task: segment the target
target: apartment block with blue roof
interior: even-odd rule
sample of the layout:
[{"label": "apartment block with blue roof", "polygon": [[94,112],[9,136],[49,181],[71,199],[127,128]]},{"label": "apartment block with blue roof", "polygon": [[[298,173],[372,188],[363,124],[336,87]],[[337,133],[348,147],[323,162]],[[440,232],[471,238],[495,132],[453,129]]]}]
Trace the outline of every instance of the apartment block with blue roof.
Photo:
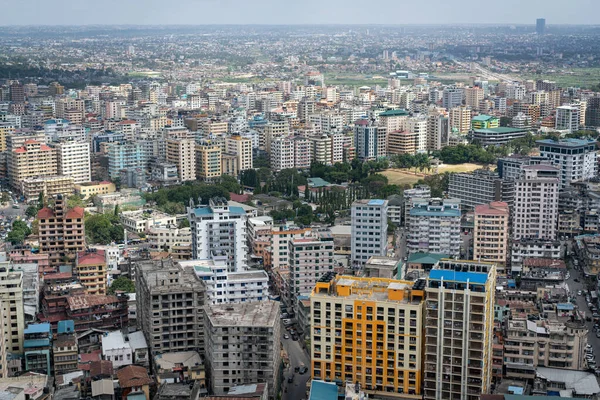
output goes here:
[{"label": "apartment block with blue roof", "polygon": [[51,372],[51,340],[52,336],[50,324],[48,323],[41,323],[39,324],[29,324],[24,331],[24,343],[23,343],[25,363],[25,370],[49,375]]}]

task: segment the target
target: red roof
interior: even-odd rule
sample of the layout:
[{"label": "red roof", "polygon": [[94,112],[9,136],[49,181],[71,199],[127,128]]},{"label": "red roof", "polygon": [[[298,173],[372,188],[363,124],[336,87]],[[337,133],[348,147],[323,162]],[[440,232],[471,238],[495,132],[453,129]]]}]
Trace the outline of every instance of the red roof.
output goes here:
[{"label": "red roof", "polygon": [[68,279],[72,278],[72,272],[61,272],[57,273],[53,273],[44,275],[44,281],[57,280]]},{"label": "red roof", "polygon": [[53,149],[52,148],[46,145],[41,145],[40,148],[40,150],[44,151],[48,151]]},{"label": "red roof", "polygon": [[98,361],[92,361],[90,367],[90,376],[95,377],[101,375],[113,376],[113,366],[111,361],[105,360]]},{"label": "red roof", "polygon": [[13,151],[13,152],[18,153],[25,153],[26,151],[27,150],[23,147],[19,147],[21,148],[18,148],[14,150]]},{"label": "red roof", "polygon": [[25,145],[30,144],[34,144],[39,143],[38,141],[31,139],[29,139],[24,142]]},{"label": "red roof", "polygon": [[73,207],[75,208],[71,209],[66,213],[65,217],[68,218],[73,219],[80,218],[84,218],[84,209],[81,207]]},{"label": "red roof", "polygon": [[78,253],[78,257],[77,262],[78,265],[91,265],[104,264],[105,260],[104,251],[99,251],[93,252],[82,252]]},{"label": "red roof", "polygon": [[361,125],[365,126],[369,124],[369,121],[364,119],[360,119],[362,120],[357,120],[355,123],[355,125]]},{"label": "red roof", "polygon": [[124,120],[119,122],[118,121],[118,125],[130,124],[134,124],[138,121],[132,120]]},{"label": "red roof", "polygon": [[230,192],[230,199],[237,202],[244,203],[249,200],[249,195],[245,194],[242,195]]},{"label": "red roof", "polygon": [[117,371],[117,375],[119,384],[122,388],[139,387],[151,384],[153,381],[148,375],[146,368],[139,366],[129,365]]},{"label": "red roof", "polygon": [[39,210],[37,215],[38,219],[45,219],[52,218],[55,216],[53,210],[47,207],[45,207]]},{"label": "red roof", "polygon": [[95,361],[100,361],[101,359],[101,350],[96,350],[89,353],[83,353],[79,355],[79,361],[82,363],[87,363]]}]

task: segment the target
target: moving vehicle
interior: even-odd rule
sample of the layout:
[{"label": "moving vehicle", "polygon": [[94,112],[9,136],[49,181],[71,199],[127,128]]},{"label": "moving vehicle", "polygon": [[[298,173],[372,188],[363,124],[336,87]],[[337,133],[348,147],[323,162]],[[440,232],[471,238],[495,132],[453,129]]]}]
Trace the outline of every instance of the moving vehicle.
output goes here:
[{"label": "moving vehicle", "polygon": [[301,368],[300,366],[299,374],[301,374],[301,375],[306,373],[307,371],[308,373],[308,368],[306,366],[302,366]]}]

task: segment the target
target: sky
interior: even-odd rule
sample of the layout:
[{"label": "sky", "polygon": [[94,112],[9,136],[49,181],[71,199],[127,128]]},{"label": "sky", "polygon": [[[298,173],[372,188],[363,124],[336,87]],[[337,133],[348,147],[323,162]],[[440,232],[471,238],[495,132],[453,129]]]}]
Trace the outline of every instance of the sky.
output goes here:
[{"label": "sky", "polygon": [[470,0],[379,0],[374,2],[362,0],[58,0],[0,0],[0,25],[52,25],[129,24],[133,25],[188,24],[196,25],[209,24],[453,24],[476,23],[503,24],[534,24],[536,18],[546,18],[548,24],[600,24],[600,0],[508,0],[494,1]]}]

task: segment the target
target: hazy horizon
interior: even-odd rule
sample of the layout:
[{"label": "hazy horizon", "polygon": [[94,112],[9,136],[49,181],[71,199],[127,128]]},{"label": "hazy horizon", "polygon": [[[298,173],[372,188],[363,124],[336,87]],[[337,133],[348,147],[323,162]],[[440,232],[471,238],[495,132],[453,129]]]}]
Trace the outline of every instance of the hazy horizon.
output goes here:
[{"label": "hazy horizon", "polygon": [[600,4],[595,0],[572,0],[569,5],[557,0],[506,0],[503,4],[493,7],[486,7],[478,0],[429,0],[426,4],[412,3],[403,4],[393,0],[381,0],[376,3],[366,3],[353,0],[306,0],[302,2],[287,2],[272,0],[258,0],[251,2],[236,0],[180,0],[171,4],[160,0],[56,0],[52,2],[35,0],[28,2],[15,2],[3,5],[0,20],[1,26],[131,25],[337,25],[534,25],[537,18],[545,18],[547,25],[600,25]]}]

